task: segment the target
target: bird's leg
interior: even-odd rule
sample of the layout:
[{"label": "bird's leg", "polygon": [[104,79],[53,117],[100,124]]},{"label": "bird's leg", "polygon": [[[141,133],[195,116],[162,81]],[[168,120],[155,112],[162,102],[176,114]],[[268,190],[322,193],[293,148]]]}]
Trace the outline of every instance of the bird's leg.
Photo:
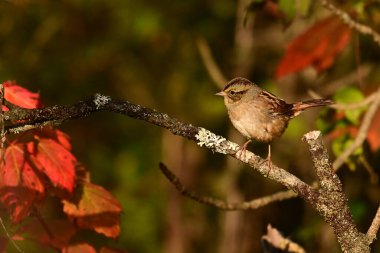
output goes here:
[{"label": "bird's leg", "polygon": [[272,168],[271,153],[271,147],[269,143],[268,146],[268,154],[266,160],[268,164],[269,170],[267,174],[267,178]]},{"label": "bird's leg", "polygon": [[251,140],[246,141],[243,145],[242,145],[238,151],[239,152],[240,152],[239,158],[240,156],[241,160],[243,158],[245,158],[246,148],[247,150],[247,145],[251,142],[253,141]]}]

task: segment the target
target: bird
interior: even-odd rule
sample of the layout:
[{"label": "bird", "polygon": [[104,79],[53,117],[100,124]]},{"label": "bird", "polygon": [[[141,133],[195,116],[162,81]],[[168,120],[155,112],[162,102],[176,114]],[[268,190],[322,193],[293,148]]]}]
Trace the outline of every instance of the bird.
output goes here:
[{"label": "bird", "polygon": [[293,103],[288,103],[269,92],[261,88],[246,78],[240,77],[236,77],[226,84],[223,90],[215,94],[216,95],[224,97],[224,102],[228,112],[229,117],[234,127],[244,136],[248,139],[241,147],[242,154],[245,154],[247,145],[253,140],[265,143],[268,143],[268,153],[267,160],[270,165],[271,159],[271,154],[270,143],[275,139],[280,137],[286,129],[290,120],[297,116],[306,109],[334,104],[334,101],[327,99],[313,99],[305,101]]}]

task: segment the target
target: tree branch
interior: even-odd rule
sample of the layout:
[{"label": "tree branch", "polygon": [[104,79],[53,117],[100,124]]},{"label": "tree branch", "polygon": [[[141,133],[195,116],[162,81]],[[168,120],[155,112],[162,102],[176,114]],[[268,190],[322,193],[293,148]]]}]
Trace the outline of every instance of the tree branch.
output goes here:
[{"label": "tree branch", "polygon": [[[50,122],[59,123],[74,119],[86,117],[98,111],[107,111],[117,113],[148,122],[167,129],[174,134],[196,141],[199,146],[204,146],[215,152],[229,155],[247,164],[263,175],[287,187],[304,199],[315,208],[334,229],[343,250],[353,252],[369,252],[369,239],[363,234],[357,231],[347,205],[342,187],[329,162],[327,152],[322,143],[320,132],[312,132],[305,136],[304,140],[309,144],[320,184],[320,189],[315,189],[287,171],[273,164],[269,165],[267,161],[247,150],[244,157],[239,155],[240,146],[203,128],[184,123],[165,114],[127,101],[116,100],[104,95],[96,94],[91,98],[69,106],[55,106],[37,109],[18,109],[4,113],[4,118],[7,122],[5,129],[9,132],[15,133],[15,129],[20,129],[26,126],[44,125]],[[187,191],[179,186],[181,192]],[[213,201],[202,201],[207,204]],[[352,249],[360,249],[360,251],[352,251]],[[259,206],[263,203],[255,202]],[[229,206],[225,209],[233,209]]]},{"label": "tree branch", "polygon": [[303,136],[303,140],[308,143],[310,151],[320,186],[318,190],[318,196],[315,200],[315,202],[309,203],[323,216],[326,221],[334,230],[343,251],[344,252],[369,252],[369,241],[367,236],[358,231],[354,223],[352,216],[348,207],[347,200],[345,195],[339,178],[335,173],[333,168],[329,160],[327,151],[323,144],[321,132],[317,131],[312,131]]},{"label": "tree branch", "polygon": [[[266,242],[269,244],[273,247],[280,250],[281,252],[298,253],[306,253],[306,252],[301,246],[287,238],[283,238],[285,237],[275,228],[270,225],[272,224],[268,224],[267,227],[267,234],[261,237],[262,242]],[[274,250],[272,250],[272,251],[269,248],[266,252],[274,252]]]},{"label": "tree branch", "polygon": [[[248,151],[243,158],[237,154],[240,148],[237,144],[229,141],[203,128],[184,123],[170,117],[166,114],[138,105],[126,101],[116,100],[104,95],[96,94],[88,99],[69,106],[54,106],[37,109],[18,109],[4,113],[4,118],[8,123],[4,128],[10,133],[19,133],[19,131],[51,123],[58,124],[69,120],[86,117],[98,111],[106,111],[113,112],[128,116],[137,119],[146,121],[150,123],[167,129],[176,135],[182,136],[194,141],[200,146],[205,146],[215,152],[229,155],[248,164],[263,175],[280,183],[299,194],[308,195],[312,199],[312,188],[290,173],[274,165],[269,166],[266,160]],[[11,123],[17,121],[17,123]]]},{"label": "tree branch", "polygon": [[376,235],[379,229],[380,225],[380,206],[377,210],[376,214],[374,218],[370,227],[367,232],[367,236],[372,243],[376,238]]}]

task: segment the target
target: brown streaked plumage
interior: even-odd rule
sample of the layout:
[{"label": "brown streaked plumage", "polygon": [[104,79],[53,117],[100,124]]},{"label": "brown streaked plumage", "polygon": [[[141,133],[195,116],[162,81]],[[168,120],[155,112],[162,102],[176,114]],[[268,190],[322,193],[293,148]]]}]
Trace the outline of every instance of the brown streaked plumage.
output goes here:
[{"label": "brown streaked plumage", "polygon": [[[331,99],[316,99],[290,104],[270,93],[262,89],[250,81],[241,77],[237,77],[229,82],[222,91],[216,94],[224,97],[224,102],[227,108],[230,119],[235,128],[242,134],[250,140],[252,139],[267,143],[271,142],[272,140],[281,136],[287,127],[289,120],[300,114],[303,111],[309,108],[330,105],[334,103]],[[244,150],[248,142],[243,145]]]}]

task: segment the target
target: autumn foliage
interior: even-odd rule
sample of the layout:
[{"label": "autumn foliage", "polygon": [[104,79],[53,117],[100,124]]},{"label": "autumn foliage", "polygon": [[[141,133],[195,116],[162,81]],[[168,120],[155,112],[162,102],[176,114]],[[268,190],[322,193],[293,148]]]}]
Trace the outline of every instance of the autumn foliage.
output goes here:
[{"label": "autumn foliage", "polygon": [[276,73],[276,77],[279,78],[291,73],[298,72],[309,66],[313,66],[317,71],[319,73],[331,67],[336,57],[346,46],[351,36],[351,29],[340,21],[340,19],[335,16],[331,16],[317,22],[310,28],[292,41],[288,46],[285,54],[277,67]]},{"label": "autumn foliage", "polygon": [[[63,252],[78,252],[73,249],[80,247],[95,250],[89,245],[70,245],[70,239],[81,229],[89,229],[111,238],[116,238],[119,234],[119,218],[121,207],[118,201],[106,190],[102,187],[92,183],[88,172],[78,161],[71,151],[71,145],[68,135],[57,129],[50,127],[31,131],[6,140],[3,160],[0,167],[0,200],[9,214],[13,222],[22,224],[26,217],[34,217],[33,221],[21,226],[13,240],[24,240],[26,233],[39,243],[59,249]],[[18,107],[32,109],[42,106],[39,94],[31,92],[13,82],[3,82],[5,100]],[[52,220],[44,220],[39,214],[39,208],[47,197],[58,198],[62,203],[62,212],[66,215],[66,219]],[[91,252],[91,250],[84,250],[83,252]],[[10,108],[3,107],[3,111]],[[6,241],[10,238],[1,238]]]}]

